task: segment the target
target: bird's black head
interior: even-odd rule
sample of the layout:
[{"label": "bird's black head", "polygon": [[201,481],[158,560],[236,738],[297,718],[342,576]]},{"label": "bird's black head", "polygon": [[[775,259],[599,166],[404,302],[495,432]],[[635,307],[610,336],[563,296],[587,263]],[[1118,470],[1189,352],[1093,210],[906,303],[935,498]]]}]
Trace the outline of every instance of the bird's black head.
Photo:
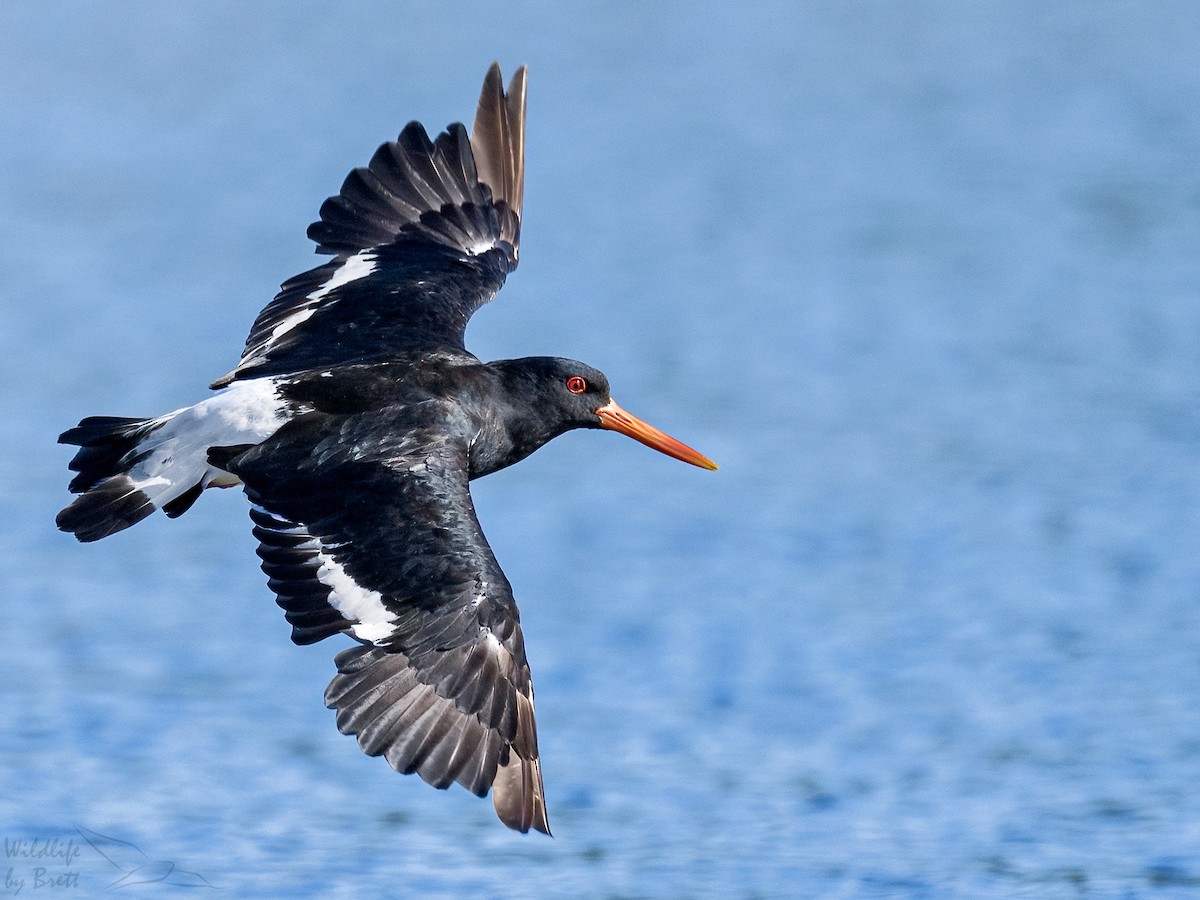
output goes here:
[{"label": "bird's black head", "polygon": [[554,437],[574,428],[605,428],[620,432],[677,459],[708,469],[717,469],[716,465],[696,451],[628,413],[612,400],[607,377],[600,371],[579,361],[554,357],[530,357],[491,363],[490,367],[500,372],[509,394],[511,411],[507,423],[517,445],[527,454]]}]

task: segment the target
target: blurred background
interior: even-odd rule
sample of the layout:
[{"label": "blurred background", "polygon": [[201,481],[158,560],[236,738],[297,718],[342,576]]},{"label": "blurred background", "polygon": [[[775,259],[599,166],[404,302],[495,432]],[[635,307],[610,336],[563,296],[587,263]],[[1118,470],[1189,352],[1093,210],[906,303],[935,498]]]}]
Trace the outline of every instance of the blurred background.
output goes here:
[{"label": "blurred background", "polygon": [[[8,841],[76,841],[79,887],[99,891],[127,871],[84,845],[77,827],[133,844],[174,885],[190,872],[235,895],[308,896],[1193,896],[1200,888],[1200,92],[1200,10],[1193,3],[446,3],[9,3],[0,8],[0,377],[0,525],[6,583],[0,653],[0,831]],[[258,569],[242,496],[214,491],[178,522],[159,516],[95,546],[55,532],[71,454],[55,437],[86,414],[153,415],[196,401],[235,362],[252,319],[285,278],[319,263],[303,231],[346,174],[414,117],[433,130],[470,117],[490,61],[530,67],[527,191],[521,267],[468,329],[468,346],[484,359],[546,353],[580,358],[607,371],[621,404],[719,461],[717,474],[687,467],[610,434],[576,432],[474,487],[481,520],[520,600],[535,682],[553,840],[507,833],[485,801],[397,775],[338,734],[321,698],[339,641],[298,649]],[[9,875],[30,878],[37,859],[9,855]]]}]

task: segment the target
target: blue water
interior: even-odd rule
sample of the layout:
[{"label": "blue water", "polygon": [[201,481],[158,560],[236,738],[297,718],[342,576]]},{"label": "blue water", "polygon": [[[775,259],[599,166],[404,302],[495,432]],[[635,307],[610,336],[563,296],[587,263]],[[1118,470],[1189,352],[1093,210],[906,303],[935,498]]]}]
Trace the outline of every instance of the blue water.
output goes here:
[{"label": "blue water", "polygon": [[[76,826],[118,840],[236,896],[1188,897],[1200,892],[1200,19],[1194,3],[1007,3],[609,4],[5,3],[0,10],[0,447],[0,535],[5,553],[0,662],[0,869],[35,896],[100,892],[122,872],[84,842]],[[192,402],[234,362],[251,320],[282,280],[314,263],[302,231],[347,172],[412,117],[436,127],[470,115],[485,65],[530,63],[529,166],[521,270],[471,325],[468,344],[483,358],[554,352],[604,368],[622,404],[717,459],[720,473],[691,469],[610,434],[575,433],[474,487],[482,521],[520,599],[535,681],[553,839],[507,833],[485,801],[397,776],[338,733],[321,700],[336,642],[297,649],[258,569],[242,497],[212,494],[176,523],[160,517],[89,547],[53,530],[71,452],[53,440],[84,414],[155,414]],[[29,842],[59,838],[79,851],[42,866],[77,883],[37,889]],[[186,890],[169,879],[129,890],[161,897]]]}]

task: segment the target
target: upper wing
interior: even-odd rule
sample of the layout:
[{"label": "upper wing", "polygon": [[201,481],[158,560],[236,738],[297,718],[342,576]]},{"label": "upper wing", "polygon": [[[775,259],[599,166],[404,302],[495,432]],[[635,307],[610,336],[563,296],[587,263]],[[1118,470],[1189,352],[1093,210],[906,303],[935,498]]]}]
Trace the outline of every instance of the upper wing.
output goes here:
[{"label": "upper wing", "polygon": [[493,62],[485,78],[470,138],[462,124],[454,124],[431,141],[421,124],[410,122],[395,141],[380,146],[367,167],[353,169],[338,194],[326,200],[308,234],[318,244],[317,252],[335,255],[332,261],[288,280],[255,320],[237,368],[212,384],[219,388],[237,379],[368,360],[402,349],[448,346],[462,348],[465,325],[473,312],[494,296],[517,263],[524,182],[525,67],[518,69],[505,93],[499,66]]},{"label": "upper wing", "polygon": [[342,732],[356,735],[365,753],[384,756],[401,773],[415,772],[439,789],[456,781],[482,797],[492,788],[497,814],[506,825],[521,831],[548,830],[536,736],[532,686],[518,614],[509,585],[479,527],[468,490],[466,442],[447,431],[444,409],[434,403],[349,417],[314,414],[289,422],[267,441],[221,463],[244,481],[251,502],[263,567],[302,644],[345,630],[363,643],[337,656],[338,673],[325,693]]}]

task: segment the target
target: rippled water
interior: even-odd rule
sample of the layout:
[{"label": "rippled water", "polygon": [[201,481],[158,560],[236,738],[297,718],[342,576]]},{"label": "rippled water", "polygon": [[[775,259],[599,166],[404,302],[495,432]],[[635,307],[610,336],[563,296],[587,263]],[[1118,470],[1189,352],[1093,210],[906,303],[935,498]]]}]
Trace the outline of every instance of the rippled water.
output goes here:
[{"label": "rippled water", "polygon": [[[1200,463],[1200,15],[1192,4],[838,4],[470,5],[416,11],[380,4],[16,4],[0,9],[0,210],[2,429],[0,520],[8,562],[0,656],[0,824],[10,893],[98,892],[134,866],[166,882],[136,890],[168,894],[195,877],[240,896],[1181,896],[1200,892]],[[208,496],[181,521],[152,520],[98,545],[81,546],[52,529],[68,480],[56,434],[85,414],[153,414],[191,402],[234,361],[252,317],[284,278],[313,264],[302,230],[348,170],[414,116],[434,127],[468,116],[490,59],[531,65],[528,184],[521,270],[472,324],[468,342],[484,358],[546,352],[577,357],[605,369],[622,404],[715,457],[720,473],[695,471],[609,434],[573,434],[474,487],[482,521],[520,599],[535,679],[553,840],[507,833],[485,801],[397,776],[337,733],[321,701],[335,643],[296,649],[258,571],[241,496]],[[76,884],[34,885],[39,863],[47,876],[79,872]]]}]

